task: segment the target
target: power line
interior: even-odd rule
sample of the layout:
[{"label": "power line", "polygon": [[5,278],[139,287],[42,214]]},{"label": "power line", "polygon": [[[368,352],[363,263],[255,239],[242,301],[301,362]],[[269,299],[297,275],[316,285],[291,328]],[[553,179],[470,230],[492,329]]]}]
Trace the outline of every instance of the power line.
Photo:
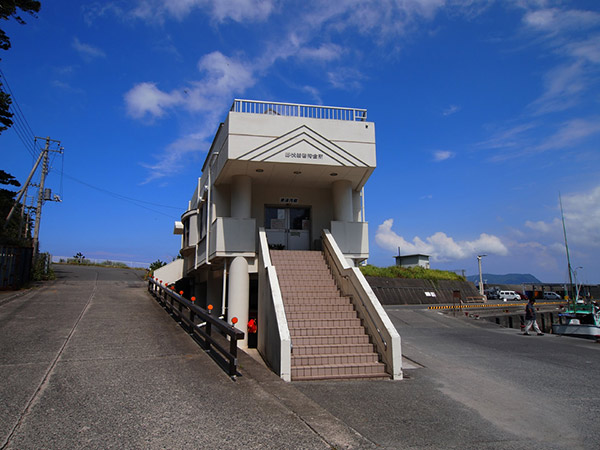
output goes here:
[{"label": "power line", "polygon": [[62,176],[63,176],[71,180],[88,187],[104,193],[117,199],[131,203],[141,208],[146,209],[150,211],[170,217],[173,217],[173,215],[158,211],[143,205],[144,204],[156,207],[167,208],[178,210],[181,208],[168,205],[164,205],[146,201],[132,198],[93,185],[78,179],[67,174],[62,171]]},{"label": "power line", "polygon": [[35,134],[32,130],[14,95],[6,77],[0,68],[0,80],[7,90],[11,97],[11,104],[9,109],[11,110],[15,119],[13,122],[13,128],[17,135],[31,155],[35,158],[38,156],[40,150],[35,148]]}]

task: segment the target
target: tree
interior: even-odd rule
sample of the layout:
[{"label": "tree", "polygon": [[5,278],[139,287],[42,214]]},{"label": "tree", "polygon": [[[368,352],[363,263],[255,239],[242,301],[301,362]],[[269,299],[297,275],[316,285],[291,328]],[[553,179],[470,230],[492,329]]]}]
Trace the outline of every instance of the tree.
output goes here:
[{"label": "tree", "polygon": [[[8,224],[5,224],[5,220],[14,204],[15,200],[16,192],[8,189],[0,188],[0,243],[7,245],[29,245],[28,238],[21,233],[21,220],[19,214],[14,214]],[[0,169],[0,185],[19,187],[21,186],[14,176]],[[17,207],[21,207],[20,203]]]},{"label": "tree", "polygon": [[78,252],[75,256],[74,254],[74,258],[77,260],[78,264],[82,264],[84,262],[85,256],[80,252]]},{"label": "tree", "polygon": [[150,264],[149,269],[152,273],[157,269],[166,265],[167,264],[159,259],[157,259],[157,260]]},{"label": "tree", "polygon": [[[20,10],[33,16],[41,9],[41,2],[33,0],[0,0],[0,20],[7,20],[14,18],[19,24],[25,24],[23,18],[18,14]],[[0,133],[12,125],[12,119],[13,114],[9,111],[11,103],[10,96],[3,89],[2,83],[0,83]],[[6,50],[10,49],[11,45],[8,35],[0,27],[0,49]]]}]

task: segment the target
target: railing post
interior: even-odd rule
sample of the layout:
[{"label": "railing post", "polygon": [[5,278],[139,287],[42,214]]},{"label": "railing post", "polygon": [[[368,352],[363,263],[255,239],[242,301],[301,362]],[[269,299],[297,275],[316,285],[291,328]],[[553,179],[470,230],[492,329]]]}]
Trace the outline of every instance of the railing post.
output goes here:
[{"label": "railing post", "polygon": [[237,364],[237,334],[233,334],[231,337],[230,342],[230,353],[231,357],[229,363],[229,375],[233,377],[234,376],[236,375],[237,371],[236,372]]}]

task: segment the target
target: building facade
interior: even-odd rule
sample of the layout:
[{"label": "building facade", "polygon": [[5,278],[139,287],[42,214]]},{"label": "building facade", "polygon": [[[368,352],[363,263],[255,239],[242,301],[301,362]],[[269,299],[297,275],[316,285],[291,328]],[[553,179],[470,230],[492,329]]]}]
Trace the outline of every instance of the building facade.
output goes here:
[{"label": "building facade", "polygon": [[[364,186],[376,166],[375,137],[374,123],[367,121],[367,110],[361,109],[241,100],[235,100],[224,122],[220,124],[202,168],[202,173],[180,222],[176,222],[174,232],[182,236],[182,262],[174,275],[187,295],[196,297],[198,306],[209,306],[230,322],[235,317],[242,331],[247,332],[246,324],[259,316],[259,282],[261,266],[260,241],[261,232],[270,250],[323,250],[323,231],[328,230],[348,266],[355,266],[368,257],[368,225],[365,219]],[[250,335],[240,346],[256,346]],[[266,325],[258,322],[259,334]]]}]

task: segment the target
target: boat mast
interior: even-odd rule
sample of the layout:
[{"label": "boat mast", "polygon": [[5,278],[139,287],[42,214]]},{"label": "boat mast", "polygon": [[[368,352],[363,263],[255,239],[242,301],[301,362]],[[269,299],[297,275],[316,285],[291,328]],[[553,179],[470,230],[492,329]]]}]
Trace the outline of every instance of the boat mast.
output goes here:
[{"label": "boat mast", "polygon": [[[567,239],[566,229],[563,210],[561,195],[559,191],[559,198],[561,213],[561,215],[563,230],[566,253],[568,265],[569,285],[569,290],[572,291],[573,287],[572,276],[572,271],[571,266],[568,246]],[[571,298],[571,291],[568,296]]]}]

